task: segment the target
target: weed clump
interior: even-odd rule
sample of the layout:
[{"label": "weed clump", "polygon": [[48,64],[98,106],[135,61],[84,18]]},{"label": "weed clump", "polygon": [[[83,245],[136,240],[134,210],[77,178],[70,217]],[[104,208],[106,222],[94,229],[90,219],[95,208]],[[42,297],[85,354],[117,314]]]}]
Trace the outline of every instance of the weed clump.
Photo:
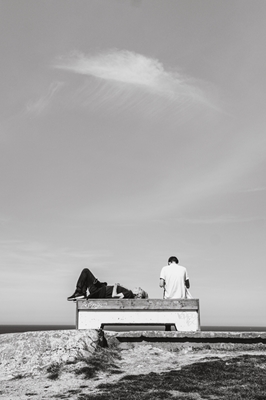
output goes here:
[{"label": "weed clump", "polygon": [[122,358],[117,351],[98,347],[97,352],[88,358],[82,357],[79,358],[79,361],[82,361],[86,364],[75,371],[75,375],[83,375],[84,379],[89,379],[96,378],[96,375],[100,372],[107,372],[111,374],[118,374],[122,373],[119,368],[118,361]]},{"label": "weed clump", "polygon": [[59,378],[59,376],[61,368],[61,364],[57,363],[53,363],[47,368],[48,378],[48,379],[55,380]]},{"label": "weed clump", "polygon": [[19,380],[24,378],[25,376],[21,374],[19,374],[15,376],[11,379],[14,380]]}]

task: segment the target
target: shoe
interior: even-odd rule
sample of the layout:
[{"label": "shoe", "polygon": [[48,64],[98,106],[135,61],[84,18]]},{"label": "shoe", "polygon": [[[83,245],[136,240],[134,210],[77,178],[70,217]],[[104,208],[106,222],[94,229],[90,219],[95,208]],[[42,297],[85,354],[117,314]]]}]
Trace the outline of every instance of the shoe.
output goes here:
[{"label": "shoe", "polygon": [[81,299],[85,299],[86,295],[85,297],[85,294],[80,293],[82,292],[75,291],[73,295],[68,297],[67,300],[70,301],[75,301]]}]

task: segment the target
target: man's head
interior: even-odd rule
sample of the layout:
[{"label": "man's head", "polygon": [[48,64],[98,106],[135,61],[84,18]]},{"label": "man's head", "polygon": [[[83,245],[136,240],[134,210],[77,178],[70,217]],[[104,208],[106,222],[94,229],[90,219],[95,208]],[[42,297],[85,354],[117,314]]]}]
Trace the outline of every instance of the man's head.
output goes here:
[{"label": "man's head", "polygon": [[168,265],[172,263],[174,263],[178,264],[179,262],[179,261],[176,256],[171,256],[168,260]]},{"label": "man's head", "polygon": [[134,298],[148,298],[148,293],[144,291],[144,290],[139,287],[135,287],[132,292],[133,292]]}]

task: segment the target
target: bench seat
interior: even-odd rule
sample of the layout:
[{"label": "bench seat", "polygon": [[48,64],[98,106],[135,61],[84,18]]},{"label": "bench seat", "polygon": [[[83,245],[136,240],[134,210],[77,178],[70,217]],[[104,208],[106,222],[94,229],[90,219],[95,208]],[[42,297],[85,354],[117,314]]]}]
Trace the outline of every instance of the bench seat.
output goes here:
[{"label": "bench seat", "polygon": [[199,299],[108,299],[89,299],[85,300],[76,300],[76,329],[97,329],[104,328],[105,325],[116,325],[120,326],[127,325],[142,325],[149,326],[164,325],[166,330],[170,330],[170,326],[174,325],[177,331],[200,331]]}]

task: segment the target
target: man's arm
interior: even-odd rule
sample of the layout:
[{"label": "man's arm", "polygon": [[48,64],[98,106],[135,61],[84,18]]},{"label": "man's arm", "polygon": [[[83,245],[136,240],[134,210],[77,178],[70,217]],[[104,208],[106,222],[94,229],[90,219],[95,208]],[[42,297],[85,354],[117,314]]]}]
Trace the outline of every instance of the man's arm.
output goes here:
[{"label": "man's arm", "polygon": [[117,290],[117,286],[121,286],[120,285],[119,283],[115,283],[113,287],[112,296],[112,298],[124,298],[124,294],[123,293],[119,293],[118,295]]},{"label": "man's arm", "polygon": [[187,288],[188,290],[190,288],[190,284],[189,279],[186,279],[185,281],[185,285]]},{"label": "man's arm", "polygon": [[165,286],[165,280],[161,278],[160,277],[159,286],[162,288],[166,287]]}]

